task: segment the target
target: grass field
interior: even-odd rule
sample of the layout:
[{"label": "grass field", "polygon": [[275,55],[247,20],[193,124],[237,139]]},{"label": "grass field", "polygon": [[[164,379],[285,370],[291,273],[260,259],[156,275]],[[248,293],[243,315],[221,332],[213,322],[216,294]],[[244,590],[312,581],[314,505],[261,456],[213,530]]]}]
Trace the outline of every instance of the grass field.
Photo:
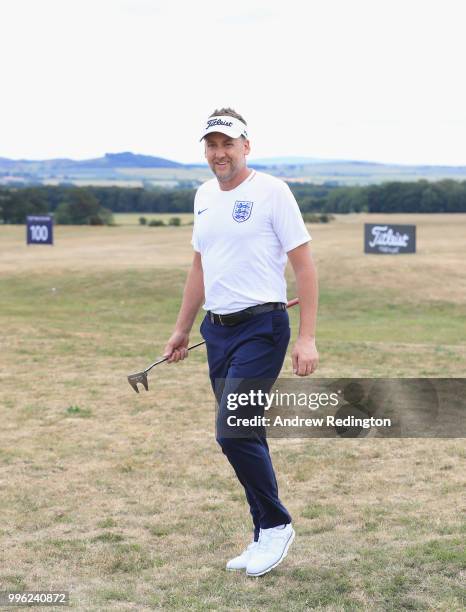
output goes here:
[{"label": "grass field", "polygon": [[[68,589],[76,610],[444,610],[465,610],[465,440],[393,439],[294,439],[270,441],[282,498],[293,515],[297,538],[284,564],[261,579],[249,579],[242,573],[226,573],[224,563],[248,543],[250,526],[245,501],[231,469],[214,440],[214,411],[203,348],[193,351],[184,363],[158,366],[149,376],[150,392],[136,396],[126,381],[127,374],[145,367],[161,353],[175,319],[191,255],[190,228],[148,228],[129,223],[115,227],[56,227],[55,246],[26,247],[24,226],[0,226],[0,304],[1,344],[0,533],[2,540],[0,590]],[[391,221],[417,223],[418,254],[401,256],[367,256],[362,253],[363,222],[387,220],[387,216],[350,215],[311,228],[321,290],[318,334],[319,376],[463,377],[466,363],[466,279],[464,273],[466,215],[392,215]],[[291,375],[291,359],[287,357],[282,375]],[[297,327],[297,311],[291,313],[294,335]],[[190,340],[200,339],[197,326]],[[291,276],[289,298],[295,293]]]}]

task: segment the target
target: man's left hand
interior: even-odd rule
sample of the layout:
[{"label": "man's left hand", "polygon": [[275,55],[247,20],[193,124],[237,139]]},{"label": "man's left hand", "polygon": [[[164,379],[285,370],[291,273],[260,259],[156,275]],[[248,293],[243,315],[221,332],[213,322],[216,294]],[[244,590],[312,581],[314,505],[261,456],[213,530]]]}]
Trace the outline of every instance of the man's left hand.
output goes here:
[{"label": "man's left hand", "polygon": [[299,376],[307,376],[313,373],[317,368],[319,357],[316,347],[315,340],[314,338],[298,337],[292,351],[293,372]]}]

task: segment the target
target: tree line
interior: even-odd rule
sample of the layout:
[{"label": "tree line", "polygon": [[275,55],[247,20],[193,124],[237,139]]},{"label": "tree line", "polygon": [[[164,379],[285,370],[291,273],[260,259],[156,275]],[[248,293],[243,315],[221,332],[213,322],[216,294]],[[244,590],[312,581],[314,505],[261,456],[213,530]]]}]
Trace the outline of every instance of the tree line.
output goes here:
[{"label": "tree line", "polygon": [[[54,213],[55,223],[72,224],[111,224],[113,220],[112,213],[125,212],[148,213],[179,213],[192,211],[195,190],[187,188],[134,188],[89,186],[85,187],[65,186],[39,186],[0,188],[0,221],[4,223],[24,223],[27,215]],[[417,182],[392,182],[364,187],[358,186],[340,186],[332,184],[319,185],[298,183],[288,183],[303,213],[350,213],[354,212],[415,213],[466,212],[466,181],[443,180],[435,183],[421,180]]]},{"label": "tree line", "polygon": [[345,213],[359,212],[382,213],[423,213],[466,212],[466,181],[459,182],[449,179],[433,183],[423,180],[415,182],[389,182],[378,185],[356,186],[315,185],[294,183],[289,183],[302,212]]}]

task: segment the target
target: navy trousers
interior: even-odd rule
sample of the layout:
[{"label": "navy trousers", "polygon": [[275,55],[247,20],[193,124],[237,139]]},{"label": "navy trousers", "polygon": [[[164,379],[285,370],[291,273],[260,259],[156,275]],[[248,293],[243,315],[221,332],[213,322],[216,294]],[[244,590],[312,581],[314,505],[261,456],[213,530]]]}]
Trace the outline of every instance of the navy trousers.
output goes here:
[{"label": "navy trousers", "polygon": [[242,323],[230,327],[213,324],[206,315],[199,329],[206,343],[210,379],[218,405],[216,428],[216,438],[244,488],[254,525],[254,540],[258,540],[260,528],[268,528],[291,522],[291,516],[279,499],[277,483],[264,430],[256,428],[243,436],[227,425],[227,418],[233,414],[243,417],[262,413],[256,406],[246,405],[233,413],[228,407],[228,396],[235,392],[247,393],[251,388],[268,392],[278,376],[284,360],[290,337],[288,312],[278,310],[257,315]]}]

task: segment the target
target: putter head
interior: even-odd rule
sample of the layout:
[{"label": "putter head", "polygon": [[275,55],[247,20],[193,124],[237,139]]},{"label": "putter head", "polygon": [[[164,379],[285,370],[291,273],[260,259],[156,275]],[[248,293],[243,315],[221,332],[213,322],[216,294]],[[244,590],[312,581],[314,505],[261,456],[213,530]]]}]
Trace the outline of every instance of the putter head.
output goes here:
[{"label": "putter head", "polygon": [[144,387],[147,392],[148,390],[148,381],[146,372],[142,371],[128,376],[128,381],[131,386],[135,391],[135,392],[139,394],[138,383],[141,383]]}]

